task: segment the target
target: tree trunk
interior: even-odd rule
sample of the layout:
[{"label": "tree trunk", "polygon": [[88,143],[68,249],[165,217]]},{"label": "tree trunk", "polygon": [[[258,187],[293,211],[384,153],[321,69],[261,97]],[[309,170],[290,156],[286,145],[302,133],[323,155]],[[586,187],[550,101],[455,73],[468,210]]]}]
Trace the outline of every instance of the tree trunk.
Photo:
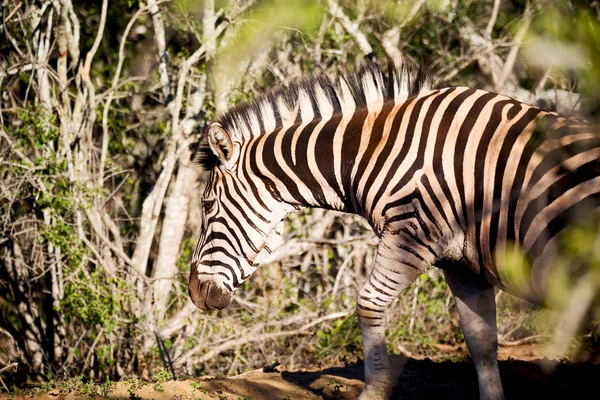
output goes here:
[{"label": "tree trunk", "polygon": [[[186,227],[186,222],[189,210],[190,199],[192,191],[197,189],[197,173],[194,166],[180,161],[179,169],[171,190],[166,200],[163,223],[159,241],[160,245],[158,254],[155,264],[153,277],[154,309],[157,323],[165,318],[170,293],[178,272],[176,263]],[[182,159],[190,160],[189,150],[185,150]]]}]

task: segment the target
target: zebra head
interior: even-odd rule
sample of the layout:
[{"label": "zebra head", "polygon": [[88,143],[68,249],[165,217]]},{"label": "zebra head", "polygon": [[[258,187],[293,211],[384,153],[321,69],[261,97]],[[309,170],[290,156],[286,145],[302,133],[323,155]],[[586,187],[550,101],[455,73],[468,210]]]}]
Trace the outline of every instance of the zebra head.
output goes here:
[{"label": "zebra head", "polygon": [[202,226],[199,240],[193,255],[189,283],[190,297],[196,306],[204,310],[222,309],[230,304],[234,292],[256,269],[260,259],[266,252],[270,253],[281,234],[282,221],[288,211],[285,204],[275,200],[259,177],[249,175],[243,160],[246,152],[243,148],[242,142],[233,137],[218,123],[213,123],[206,131],[203,141],[208,143],[201,147],[198,160],[210,174],[202,199]]}]

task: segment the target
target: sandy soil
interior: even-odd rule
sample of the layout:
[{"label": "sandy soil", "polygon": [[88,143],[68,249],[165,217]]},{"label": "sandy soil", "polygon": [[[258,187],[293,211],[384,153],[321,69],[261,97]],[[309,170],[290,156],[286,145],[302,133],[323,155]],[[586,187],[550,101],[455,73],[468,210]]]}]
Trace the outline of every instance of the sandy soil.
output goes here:
[{"label": "sandy soil", "polygon": [[[319,400],[345,400],[356,399],[363,387],[363,364],[337,367],[320,370],[291,372],[252,372],[233,378],[210,378],[206,377],[190,380],[164,383],[164,391],[156,391],[152,383],[134,391],[137,399],[174,400],[205,400],[209,399],[228,400]],[[596,398],[598,381],[593,378],[600,379],[600,364],[586,363],[563,363],[541,358],[542,352],[541,346],[529,345],[500,349],[500,370],[507,399],[565,399]],[[400,376],[392,399],[478,399],[477,383],[473,363],[466,361],[449,361],[435,362],[429,359],[420,360],[396,355],[392,360]],[[109,395],[108,399],[130,399],[129,386],[120,382]],[[39,400],[62,399],[66,400],[90,397],[73,395],[63,396],[53,392],[36,398]],[[463,349],[445,349],[454,356],[465,354]],[[0,395],[1,400],[9,398]],[[21,399],[32,397],[11,397]]]}]

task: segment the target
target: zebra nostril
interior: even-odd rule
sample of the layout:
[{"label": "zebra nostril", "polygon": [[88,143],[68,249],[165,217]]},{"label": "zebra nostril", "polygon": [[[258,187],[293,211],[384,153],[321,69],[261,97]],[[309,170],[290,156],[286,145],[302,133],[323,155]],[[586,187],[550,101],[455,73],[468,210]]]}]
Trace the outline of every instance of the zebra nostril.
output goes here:
[{"label": "zebra nostril", "polygon": [[190,297],[193,303],[200,309],[205,310],[209,310],[210,308],[206,303],[207,296],[209,289],[210,282],[204,281],[199,281],[196,279],[189,283],[189,291]]}]

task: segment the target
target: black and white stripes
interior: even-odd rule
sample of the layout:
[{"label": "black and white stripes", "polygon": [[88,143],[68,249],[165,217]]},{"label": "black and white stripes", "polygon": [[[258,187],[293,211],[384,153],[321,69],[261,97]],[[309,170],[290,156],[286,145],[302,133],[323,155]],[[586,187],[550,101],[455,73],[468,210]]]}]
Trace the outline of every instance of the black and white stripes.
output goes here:
[{"label": "black and white stripes", "polygon": [[[389,379],[389,366],[383,337],[385,308],[420,274],[435,263],[444,268],[457,300],[475,292],[488,299],[489,283],[528,298],[542,300],[550,261],[560,248],[560,232],[600,204],[600,136],[597,127],[541,110],[501,95],[463,87],[454,87],[432,90],[427,80],[414,79],[410,69],[389,64],[387,76],[374,64],[369,64],[357,74],[327,78],[317,77],[275,89],[255,101],[233,108],[205,130],[206,144],[200,162],[212,173],[204,195],[203,231],[192,259],[190,294],[200,308],[220,308],[228,303],[231,294],[256,268],[254,261],[275,227],[293,208],[318,207],[356,213],[368,219],[381,241],[375,266],[358,299],[358,313],[364,335],[367,382],[364,398],[384,398]],[[531,268],[521,273],[527,282],[511,282],[505,255],[520,251]],[[470,328],[465,335],[483,355],[492,351],[479,341],[480,330]],[[487,313],[472,315],[466,311],[462,319],[479,318],[473,326],[495,327]],[[490,373],[496,380],[495,357],[492,363],[476,363],[480,377]]]}]

